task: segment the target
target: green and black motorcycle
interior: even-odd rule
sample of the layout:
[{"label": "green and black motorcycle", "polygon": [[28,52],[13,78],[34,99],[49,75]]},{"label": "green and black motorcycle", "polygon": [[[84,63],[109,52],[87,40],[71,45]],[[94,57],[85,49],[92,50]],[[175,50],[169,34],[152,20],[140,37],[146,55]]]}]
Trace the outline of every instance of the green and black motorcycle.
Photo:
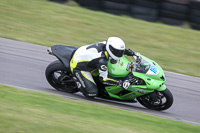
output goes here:
[{"label": "green and black motorcycle", "polygon": [[[170,91],[166,87],[165,83],[166,81],[165,77],[164,72],[160,66],[154,61],[142,55],[136,57],[136,62],[130,62],[127,58],[123,56],[120,60],[116,61],[109,59],[108,64],[108,71],[111,76],[116,78],[123,79],[128,79],[131,84],[128,89],[123,89],[122,87],[114,86],[106,86],[102,84],[99,80],[98,75],[99,75],[97,70],[92,72],[93,78],[96,83],[99,90],[99,94],[98,97],[105,99],[109,99],[124,102],[133,102],[133,104],[136,100],[142,105],[149,109],[158,110],[165,110],[171,107],[173,103],[173,97]],[[70,68],[70,61],[73,55],[77,48],[78,47],[71,46],[55,45],[48,49],[49,54],[56,56],[59,59],[49,64],[46,69],[46,77],[49,84],[57,90],[70,93],[74,93],[79,92],[79,90],[74,80],[73,75]]]}]

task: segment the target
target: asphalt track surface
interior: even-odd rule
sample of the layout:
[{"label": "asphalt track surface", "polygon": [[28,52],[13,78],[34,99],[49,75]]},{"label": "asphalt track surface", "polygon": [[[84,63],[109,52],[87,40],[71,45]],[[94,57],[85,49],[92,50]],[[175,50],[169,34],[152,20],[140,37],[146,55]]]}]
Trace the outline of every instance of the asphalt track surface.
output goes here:
[{"label": "asphalt track surface", "polygon": [[[57,91],[51,87],[48,83],[45,78],[45,69],[48,64],[57,59],[53,56],[46,53],[47,47],[32,44],[18,41],[11,40],[3,38],[0,38],[0,84],[5,84],[13,86],[24,89],[39,91],[50,93],[54,94],[59,95],[65,98],[69,98],[79,100],[84,100],[90,103],[90,101],[85,98],[81,93],[71,94],[66,93]],[[174,103],[170,109],[163,111],[156,111],[147,109],[142,106],[138,103],[122,103],[118,102],[99,99],[96,99],[91,102],[95,102],[101,104],[106,104],[106,105],[124,109],[133,111],[142,112],[154,115],[168,118],[181,121],[190,123],[200,125],[200,114],[199,116],[200,108],[200,87],[199,89],[200,82],[200,78],[193,77],[185,75],[169,72],[165,71],[166,78],[167,80],[166,84],[168,88],[172,93],[174,97]]]}]

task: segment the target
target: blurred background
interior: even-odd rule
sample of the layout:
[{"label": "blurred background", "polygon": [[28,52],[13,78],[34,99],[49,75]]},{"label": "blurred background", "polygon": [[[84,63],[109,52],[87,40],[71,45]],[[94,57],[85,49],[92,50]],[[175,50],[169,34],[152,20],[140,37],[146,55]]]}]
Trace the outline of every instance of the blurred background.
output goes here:
[{"label": "blurred background", "polygon": [[6,38],[28,42],[45,46],[51,46],[57,44],[79,46],[85,45],[107,40],[108,37],[115,36],[122,38],[126,44],[126,47],[142,54],[158,62],[164,70],[180,73],[193,76],[200,77],[200,73],[197,73],[200,65],[200,33],[199,29],[200,25],[200,1],[192,0],[14,0],[0,0],[0,36]]},{"label": "blurred background", "polygon": [[[46,48],[56,44],[75,46],[79,47],[85,45],[107,40],[111,36],[116,36],[122,38],[126,44],[126,47],[138,52],[147,57],[154,60],[166,71],[168,71],[167,80],[169,87],[175,98],[175,103],[170,109],[165,112],[160,112],[161,116],[165,115],[176,120],[182,120],[186,116],[187,120],[199,122],[199,79],[200,75],[199,71],[200,61],[200,1],[194,0],[0,0],[0,43],[1,41],[0,55],[1,69],[0,82],[8,77],[7,83],[31,89],[48,92],[59,95],[59,96],[13,88],[4,85],[0,85],[0,133],[62,133],[85,133],[92,132],[109,133],[113,132],[118,133],[158,133],[162,132],[169,133],[200,133],[200,126],[158,117],[139,112],[124,110],[94,103],[68,99],[68,96],[72,98],[76,96],[85,101],[84,97],[80,95],[73,95],[57,91],[52,88],[47,84],[44,73],[45,68],[54,57],[47,54]],[[135,105],[129,107],[131,108],[159,115],[158,111],[153,111],[138,107]],[[173,76],[171,72],[175,72]],[[186,75],[177,74],[181,73]]]},{"label": "blurred background", "polygon": [[[77,2],[82,6],[90,9],[97,10],[101,10],[112,14],[121,15],[128,15],[135,18],[151,22],[161,22],[165,24],[171,25],[175,25],[180,26],[184,24],[184,22],[189,22],[190,27],[193,29],[200,30],[200,1],[198,0],[74,0]],[[52,1],[62,3],[68,2],[70,0],[49,0]]]}]

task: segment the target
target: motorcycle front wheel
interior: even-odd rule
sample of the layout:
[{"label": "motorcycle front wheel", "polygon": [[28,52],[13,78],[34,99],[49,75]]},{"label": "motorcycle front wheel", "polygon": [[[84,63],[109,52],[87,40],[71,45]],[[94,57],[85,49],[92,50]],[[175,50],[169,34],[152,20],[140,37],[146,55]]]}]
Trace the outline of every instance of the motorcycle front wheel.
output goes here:
[{"label": "motorcycle front wheel", "polygon": [[67,70],[67,68],[58,60],[57,60],[53,62],[48,65],[45,72],[46,78],[50,85],[56,89],[56,90],[70,93],[74,93],[79,91],[75,82],[73,79],[72,74],[70,77],[70,73],[69,71],[71,70]]},{"label": "motorcycle front wheel", "polygon": [[161,111],[161,110],[165,110],[171,107],[173,103],[173,96],[171,92],[166,88],[164,91],[155,91],[151,93],[138,97],[137,98],[138,102],[145,107],[149,109]]}]

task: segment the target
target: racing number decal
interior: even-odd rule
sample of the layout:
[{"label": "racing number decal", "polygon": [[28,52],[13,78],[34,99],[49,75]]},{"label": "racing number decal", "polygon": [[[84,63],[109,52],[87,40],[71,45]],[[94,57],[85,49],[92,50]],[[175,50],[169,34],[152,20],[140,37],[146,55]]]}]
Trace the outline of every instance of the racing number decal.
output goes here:
[{"label": "racing number decal", "polygon": [[157,72],[157,68],[153,65],[152,64],[150,69],[155,75]]}]

